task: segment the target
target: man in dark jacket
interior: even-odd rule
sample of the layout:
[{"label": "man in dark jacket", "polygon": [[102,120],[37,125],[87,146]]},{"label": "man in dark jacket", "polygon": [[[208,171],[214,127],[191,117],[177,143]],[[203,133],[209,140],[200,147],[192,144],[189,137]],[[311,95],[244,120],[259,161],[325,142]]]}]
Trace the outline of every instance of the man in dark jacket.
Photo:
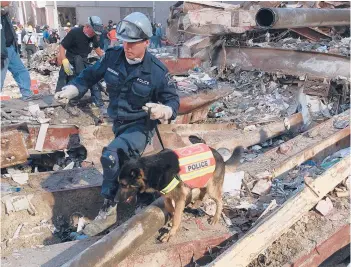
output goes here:
[{"label": "man in dark jacket", "polygon": [[19,87],[23,100],[29,100],[32,98],[33,94],[30,89],[30,85],[31,85],[29,73],[22,62],[18,53],[17,40],[17,36],[12,25],[9,16],[8,11],[9,1],[1,1],[1,90],[2,90],[4,83],[7,71],[8,69],[12,74]]},{"label": "man in dark jacket", "polygon": [[[145,15],[135,11],[122,20],[117,26],[117,38],[123,41],[123,47],[114,47],[107,50],[105,56],[93,66],[86,69],[74,80],[60,92],[55,94],[56,99],[70,99],[84,95],[89,88],[101,79],[105,80],[109,97],[108,115],[114,121],[113,130],[116,138],[102,150],[101,163],[103,167],[103,175],[102,194],[105,200],[97,218],[85,228],[84,233],[90,235],[95,235],[116,222],[116,204],[114,199],[119,186],[117,180],[121,166],[117,152],[119,148],[132,157],[141,157],[147,144],[151,139],[158,121],[166,121],[176,118],[179,106],[179,97],[176,91],[176,84],[170,78],[167,68],[155,57],[147,51],[152,31],[151,23]],[[152,121],[147,120],[149,108]]]}]

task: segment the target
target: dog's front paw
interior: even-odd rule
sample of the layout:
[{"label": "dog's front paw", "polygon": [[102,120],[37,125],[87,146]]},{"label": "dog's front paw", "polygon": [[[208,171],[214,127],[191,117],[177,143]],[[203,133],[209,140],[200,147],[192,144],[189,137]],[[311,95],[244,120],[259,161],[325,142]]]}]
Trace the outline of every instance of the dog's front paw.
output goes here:
[{"label": "dog's front paw", "polygon": [[173,237],[175,233],[172,229],[168,232],[163,234],[159,237],[159,240],[163,243],[169,242],[172,237]]},{"label": "dog's front paw", "polygon": [[216,216],[213,217],[209,219],[209,224],[211,225],[215,225],[217,222],[218,224],[219,218]]}]

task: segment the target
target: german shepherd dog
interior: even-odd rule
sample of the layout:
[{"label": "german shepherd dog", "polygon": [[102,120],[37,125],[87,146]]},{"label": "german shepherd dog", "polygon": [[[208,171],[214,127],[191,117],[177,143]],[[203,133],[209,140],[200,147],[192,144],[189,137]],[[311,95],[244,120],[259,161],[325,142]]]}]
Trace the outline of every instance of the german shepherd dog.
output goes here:
[{"label": "german shepherd dog", "polygon": [[[129,158],[123,150],[119,149],[118,154],[121,165],[121,171],[118,180],[120,186],[115,198],[115,202],[129,202],[128,200],[134,197],[138,193],[160,191],[167,186],[180,171],[178,156],[171,149],[166,149],[154,155],[133,159]],[[216,212],[214,216],[210,221],[211,225],[216,224],[220,218],[222,210],[222,188],[224,180],[225,170],[225,166],[235,166],[239,163],[243,147],[237,147],[228,160],[224,162],[223,158],[215,149],[211,148],[215,161],[215,169],[212,176],[209,180],[204,188],[200,188],[200,193],[199,198],[191,207],[195,209],[201,205],[206,193],[216,202]],[[173,190],[164,195],[164,201],[165,207],[171,216],[172,220],[170,224],[171,229],[160,237],[160,242],[168,242],[172,236],[174,236],[180,225],[183,211],[185,207],[186,201],[192,189],[181,181]],[[174,208],[172,201],[176,204]]]}]

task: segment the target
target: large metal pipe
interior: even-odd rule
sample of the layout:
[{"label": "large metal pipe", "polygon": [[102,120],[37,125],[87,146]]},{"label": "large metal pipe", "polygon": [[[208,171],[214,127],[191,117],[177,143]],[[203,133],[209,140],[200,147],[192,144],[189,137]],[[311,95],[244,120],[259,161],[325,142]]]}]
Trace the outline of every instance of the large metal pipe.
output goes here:
[{"label": "large metal pipe", "polygon": [[272,28],[276,29],[287,28],[312,27],[327,26],[341,26],[350,24],[350,9],[326,9],[304,8],[260,8],[256,14],[255,18],[257,26],[267,28]]}]

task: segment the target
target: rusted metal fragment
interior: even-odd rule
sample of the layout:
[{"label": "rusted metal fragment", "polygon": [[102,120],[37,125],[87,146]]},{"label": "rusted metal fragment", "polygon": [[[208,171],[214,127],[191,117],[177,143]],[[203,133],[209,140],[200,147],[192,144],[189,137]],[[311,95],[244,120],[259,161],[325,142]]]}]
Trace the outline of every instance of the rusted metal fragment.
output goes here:
[{"label": "rusted metal fragment", "polygon": [[207,119],[207,115],[209,111],[210,105],[207,105],[200,108],[196,109],[191,112],[184,115],[177,116],[176,123],[177,124],[187,124],[202,121]]},{"label": "rusted metal fragment", "polygon": [[228,88],[216,89],[212,90],[201,93],[188,96],[184,96],[180,98],[180,105],[178,113],[179,115],[183,115],[191,112],[206,105],[210,104],[230,94],[233,90],[232,88],[226,87]]},{"label": "rusted metal fragment", "polygon": [[330,79],[339,76],[350,77],[350,62],[348,58],[343,56],[314,52],[309,52],[271,48],[240,48],[228,47],[224,50],[218,47],[215,51],[212,58],[213,64],[219,66],[228,65],[232,64],[241,67],[246,70],[259,69],[268,72],[276,72],[280,73],[300,76],[304,76],[304,75]]},{"label": "rusted metal fragment", "polygon": [[328,258],[336,252],[344,247],[350,243],[350,225],[348,224],[342,227],[326,240],[316,245],[314,249],[301,257],[291,264],[287,264],[283,267],[300,267],[319,266],[322,262]]},{"label": "rusted metal fragment", "polygon": [[306,77],[306,79],[303,83],[304,88],[303,91],[305,94],[319,96],[323,96],[325,97],[329,95],[330,83],[330,79],[325,79],[310,77]]},{"label": "rusted metal fragment", "polygon": [[308,38],[308,39],[316,42],[321,40],[322,39],[331,39],[331,37],[327,35],[308,27],[303,27],[305,28],[290,28],[291,31],[295,32],[300,35],[305,37]]},{"label": "rusted metal fragment", "polygon": [[257,26],[265,28],[271,28],[276,29],[309,27],[328,26],[341,26],[350,24],[350,9],[328,9],[306,8],[262,8],[257,11],[255,18]]},{"label": "rusted metal fragment", "polygon": [[166,65],[167,68],[171,75],[187,75],[189,70],[190,70],[201,65],[201,60],[198,58],[179,58],[175,59],[165,58],[160,58],[159,60]]},{"label": "rusted metal fragment", "polygon": [[[47,131],[43,147],[43,151],[47,152],[50,151],[60,150],[72,148],[79,146],[79,137],[78,139],[79,130],[77,126],[71,125],[50,125]],[[40,128],[39,126],[29,126],[30,137],[32,142],[33,146],[28,149],[32,149],[35,147]]]},{"label": "rusted metal fragment", "polygon": [[11,166],[12,166],[26,162],[29,155],[24,138],[23,137],[22,133],[16,130],[12,130],[14,131],[1,132],[1,168],[5,168]]}]

